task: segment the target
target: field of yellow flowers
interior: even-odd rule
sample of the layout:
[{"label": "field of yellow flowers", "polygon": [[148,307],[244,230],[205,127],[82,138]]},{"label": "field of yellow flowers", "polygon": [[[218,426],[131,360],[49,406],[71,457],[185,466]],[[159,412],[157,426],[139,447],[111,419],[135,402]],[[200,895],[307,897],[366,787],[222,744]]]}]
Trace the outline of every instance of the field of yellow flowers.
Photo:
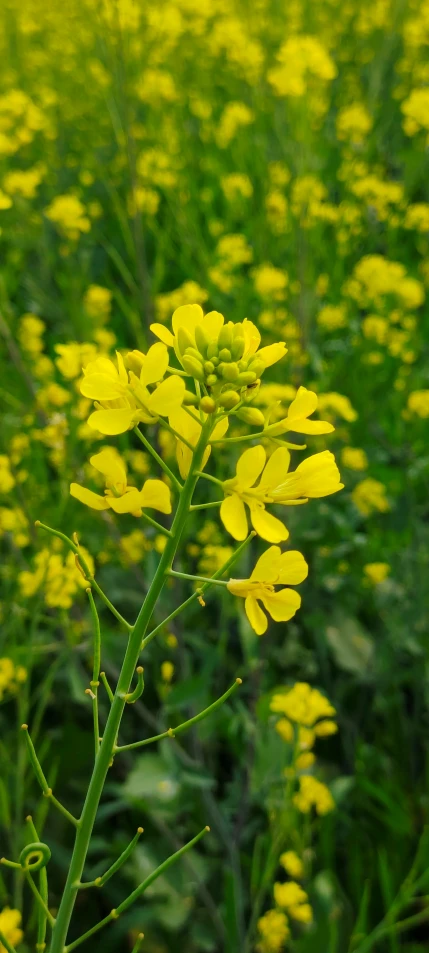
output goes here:
[{"label": "field of yellow flowers", "polygon": [[[0,546],[0,953],[62,953],[78,947],[98,953],[425,953],[429,934],[428,587],[429,553],[429,0],[45,0],[3,0],[0,11]],[[120,696],[133,704],[112,740],[112,757],[87,852],[83,888],[79,885],[66,946],[62,897],[86,792],[104,728],[126,650],[164,563],[167,568],[134,687]],[[174,494],[183,502],[193,472],[199,485],[180,526],[181,548],[172,567]],[[163,861],[185,847],[173,867]]]}]

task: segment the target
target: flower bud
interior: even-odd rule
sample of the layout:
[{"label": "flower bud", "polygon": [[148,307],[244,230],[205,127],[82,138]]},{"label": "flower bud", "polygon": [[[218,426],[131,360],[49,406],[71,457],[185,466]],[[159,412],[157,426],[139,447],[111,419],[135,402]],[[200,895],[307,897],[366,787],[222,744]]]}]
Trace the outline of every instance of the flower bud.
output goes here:
[{"label": "flower bud", "polygon": [[206,382],[208,386],[213,386],[218,382],[218,378],[216,374],[211,374],[206,378]]},{"label": "flower bud", "polygon": [[241,359],[244,352],[245,344],[245,339],[241,336],[236,336],[231,346],[231,351],[232,357],[236,360]]},{"label": "flower bud", "polygon": [[125,361],[126,367],[133,371],[136,375],[140,376],[140,374],[143,364],[145,355],[140,351],[136,349],[130,352],[126,356]]},{"label": "flower bud", "polygon": [[208,414],[212,414],[215,413],[217,406],[215,401],[209,396],[205,396],[201,398],[199,406],[202,411]]},{"label": "flower bud", "polygon": [[240,396],[237,392],[232,390],[228,390],[228,391],[221,393],[219,400],[220,405],[226,409],[232,409],[236,404],[240,402]]},{"label": "flower bud", "polygon": [[220,360],[226,362],[230,362],[231,360],[231,351],[227,348],[222,348],[219,352],[219,356]]},{"label": "flower bud", "polygon": [[249,362],[248,370],[253,372],[255,375],[255,379],[261,376],[265,369],[265,365],[264,362],[256,357],[253,361]]},{"label": "flower bud", "polygon": [[231,323],[223,325],[220,331],[218,337],[218,346],[220,350],[224,348],[230,349],[232,343],[233,337]]},{"label": "flower bud", "polygon": [[194,358],[200,362],[202,363],[203,361],[202,355],[200,353],[195,347],[187,347],[184,353],[184,356],[189,356]]},{"label": "flower bud", "polygon": [[229,364],[225,364],[222,369],[222,377],[226,380],[230,382],[236,381],[239,376],[239,371],[237,363],[231,363]]},{"label": "flower bud", "polygon": [[192,337],[184,327],[179,327],[177,334],[177,339],[179,352],[183,354],[188,347],[194,347],[195,343]]},{"label": "flower bud", "polygon": [[198,398],[197,397],[192,391],[186,390],[185,391],[183,401],[184,406],[185,405],[191,405],[196,406],[198,402]]},{"label": "flower bud", "polygon": [[252,371],[243,371],[238,375],[237,383],[242,386],[252,384],[256,379],[256,374]]},{"label": "flower bud", "polygon": [[207,359],[210,360],[214,357],[218,357],[218,347],[217,343],[213,342],[212,342],[208,345],[207,352]]},{"label": "flower bud", "polygon": [[196,345],[200,353],[205,357],[207,350],[209,343],[207,336],[201,325],[196,325],[194,332]]},{"label": "flower bud", "polygon": [[205,361],[204,364],[204,370],[207,375],[211,374],[215,371],[215,366],[213,362],[211,361]]},{"label": "flower bud", "polygon": [[257,426],[264,426],[265,420],[263,413],[257,408],[244,407],[239,409],[236,414],[239,419],[250,425]]},{"label": "flower bud", "polygon": [[204,379],[204,372],[203,368],[202,363],[192,356],[186,355],[182,357],[182,364],[186,373],[193,377],[197,380],[202,382]]}]

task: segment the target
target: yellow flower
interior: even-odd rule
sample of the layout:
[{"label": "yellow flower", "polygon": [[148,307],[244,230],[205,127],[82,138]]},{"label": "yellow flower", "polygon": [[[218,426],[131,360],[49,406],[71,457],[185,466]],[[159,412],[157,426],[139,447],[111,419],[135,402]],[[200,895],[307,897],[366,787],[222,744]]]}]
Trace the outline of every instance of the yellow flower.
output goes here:
[{"label": "yellow flower", "polygon": [[76,241],[79,237],[80,233],[90,232],[91,224],[90,220],[86,214],[86,210],[84,206],[81,202],[74,194],[56,196],[50,205],[45,211],[46,217],[50,219],[66,237]]},{"label": "yellow flower", "polygon": [[95,284],[91,284],[86,291],[84,298],[84,302],[85,308],[89,316],[103,322],[108,319],[111,309],[112,292],[108,288]]},{"label": "yellow flower", "polygon": [[354,504],[363,516],[369,516],[375,511],[386,512],[391,508],[386,497],[386,488],[383,483],[372,478],[367,478],[357,484],[351,494]]},{"label": "yellow flower", "polygon": [[166,484],[159,480],[146,480],[140,492],[137,488],[127,486],[127,474],[125,465],[120,456],[114,448],[106,447],[90,458],[90,462],[95,469],[102,473],[105,478],[106,488],[104,497],[73,482],[70,487],[71,495],[93,509],[102,510],[110,508],[119,514],[130,513],[136,516],[142,515],[142,508],[153,508],[167,514],[171,513],[170,491]]},{"label": "yellow flower", "polygon": [[272,427],[268,428],[271,434],[279,434],[291,431],[298,433],[317,435],[329,433],[334,430],[333,425],[325,421],[314,421],[308,419],[313,412],[317,409],[318,403],[318,398],[315,393],[302,386],[298,390],[296,397],[289,406],[287,417],[280,421]]},{"label": "yellow flower", "polygon": [[377,585],[385,580],[391,571],[389,564],[382,562],[367,563],[363,568],[368,581],[375,585]]},{"label": "yellow flower", "polygon": [[[17,910],[6,907],[0,912],[0,930],[12,946],[16,946],[21,943],[24,935],[20,927],[21,921],[21,913]],[[0,953],[7,953],[4,947],[0,942]]]},{"label": "yellow flower", "polygon": [[313,916],[312,906],[308,903],[301,903],[303,904],[291,905],[289,908],[289,913],[292,918],[300,922],[307,923],[312,922]]},{"label": "yellow flower", "polygon": [[11,466],[10,461],[7,455],[1,454],[0,457],[0,493],[7,493],[14,488],[16,482],[11,470]]},{"label": "yellow flower", "polygon": [[271,711],[281,714],[303,726],[310,728],[321,718],[328,718],[336,714],[335,709],[325,696],[305,682],[297,682],[290,690],[274,694],[270,704]]},{"label": "yellow flower", "polygon": [[[163,380],[168,364],[168,354],[166,346],[159,343],[152,346],[146,355],[134,351],[131,356],[132,362],[140,371],[139,377],[132,371],[127,373],[121,353],[117,352],[117,368],[107,357],[100,357],[86,365],[80,387],[82,395],[97,401],[98,408],[88,419],[89,426],[107,435],[116,435],[124,432],[139,422],[152,423],[158,415],[166,416],[176,407],[181,405],[185,390],[184,379],[174,375]],[[162,381],[151,393],[147,387]]]},{"label": "yellow flower", "polygon": [[173,677],[175,668],[174,664],[170,661],[167,660],[161,663],[161,677],[164,682],[168,684],[170,683]]},{"label": "yellow flower", "polygon": [[327,786],[310,775],[304,775],[299,778],[300,790],[294,797],[293,801],[298,810],[303,813],[309,813],[313,807],[320,816],[324,815],[335,809],[335,803],[331,794]]},{"label": "yellow flower", "polygon": [[258,602],[262,602],[265,609],[275,621],[288,621],[300,607],[301,597],[293,589],[285,588],[275,591],[275,585],[297,585],[307,577],[308,567],[302,554],[297,551],[290,551],[282,554],[279,546],[271,546],[258,560],[249,579],[230,579],[227,585],[230,592],[235,595],[245,599],[245,610],[251,626],[258,635],[262,635],[268,627],[267,617]]},{"label": "yellow flower", "polygon": [[429,390],[417,390],[410,393],[407,403],[408,410],[412,413],[422,418],[425,418],[429,417]]},{"label": "yellow flower", "polygon": [[348,447],[344,447],[341,452],[341,461],[343,465],[352,470],[359,471],[366,469],[368,466],[368,460],[365,451],[359,448]]},{"label": "yellow flower", "polygon": [[304,872],[304,866],[302,861],[294,851],[290,850],[283,853],[280,857],[279,862],[290,876],[294,878],[301,879]]},{"label": "yellow flower", "polygon": [[262,939],[257,947],[258,953],[279,953],[284,949],[284,945],[289,936],[288,918],[282,910],[272,909],[266,912],[258,921],[258,931]]},{"label": "yellow flower", "polygon": [[275,726],[276,730],[280,736],[283,740],[289,743],[293,741],[294,737],[294,728],[292,724],[289,720],[285,718],[280,718],[277,722]]},{"label": "yellow flower", "polygon": [[[226,495],[220,509],[220,515],[225,527],[236,540],[245,540],[248,531],[248,527],[245,504],[249,507],[252,526],[261,537],[269,542],[275,543],[287,540],[289,532],[280,520],[265,511],[265,505],[271,503],[290,505],[308,502],[308,498],[318,498],[339,491],[344,486],[339,482],[340,476],[333,454],[327,450],[316,454],[301,462],[295,471],[289,474],[290,453],[285,447],[278,447],[266,463],[266,451],[261,444],[245,450],[237,464],[235,477],[224,482],[223,487]],[[254,486],[259,475],[259,484]]]},{"label": "yellow flower", "polygon": [[294,881],[290,881],[286,883],[280,883],[278,882],[274,884],[274,898],[276,905],[282,908],[289,909],[308,900],[308,895],[299,884]]},{"label": "yellow flower", "polygon": [[[195,448],[201,433],[201,423],[193,417],[188,414],[184,408],[179,407],[169,415],[169,423],[177,433],[187,441],[187,444],[176,438],[176,455],[180,474],[184,480],[189,472],[192,460],[193,454],[188,444]],[[224,417],[215,426],[211,434],[210,439],[219,439],[225,435],[229,425],[228,418]],[[205,450],[201,468],[204,469],[211,452],[210,444]],[[206,415],[203,415],[203,419],[207,419]]]}]

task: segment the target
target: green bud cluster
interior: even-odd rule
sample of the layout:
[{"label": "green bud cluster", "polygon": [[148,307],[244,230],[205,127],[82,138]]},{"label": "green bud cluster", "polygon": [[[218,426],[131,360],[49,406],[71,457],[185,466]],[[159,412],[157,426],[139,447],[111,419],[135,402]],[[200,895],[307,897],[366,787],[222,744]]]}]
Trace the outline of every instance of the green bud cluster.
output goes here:
[{"label": "green bud cluster", "polygon": [[246,343],[241,323],[228,322],[220,330],[217,341],[209,341],[201,325],[195,328],[194,339],[184,327],[178,330],[178,346],[180,353],[182,366],[186,372],[200,383],[204,383],[213,398],[225,409],[231,409],[242,400],[241,390],[255,384],[265,369],[264,363],[255,355],[243,358]]}]

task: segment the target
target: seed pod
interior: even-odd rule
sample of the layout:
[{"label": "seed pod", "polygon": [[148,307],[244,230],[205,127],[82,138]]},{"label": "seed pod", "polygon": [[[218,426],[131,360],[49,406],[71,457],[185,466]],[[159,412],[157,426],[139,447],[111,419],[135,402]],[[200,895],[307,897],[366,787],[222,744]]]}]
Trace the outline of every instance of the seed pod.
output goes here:
[{"label": "seed pod", "polygon": [[213,342],[212,342],[208,345],[207,352],[207,359],[211,360],[213,357],[217,357],[218,355],[218,347],[217,343]]},{"label": "seed pod", "polygon": [[215,401],[209,396],[205,396],[201,398],[199,406],[202,411],[208,414],[212,414],[215,413],[217,406]]},{"label": "seed pod", "polygon": [[265,369],[265,365],[264,362],[256,357],[253,361],[249,362],[248,369],[255,373],[255,379],[261,376],[261,375]]},{"label": "seed pod", "polygon": [[230,349],[233,340],[232,325],[229,321],[227,324],[222,327],[219,333],[218,338],[218,345],[219,349],[225,348]]},{"label": "seed pod", "polygon": [[231,346],[231,351],[232,357],[236,360],[241,359],[244,352],[245,345],[245,341],[244,337],[238,336],[234,338],[234,340]]},{"label": "seed pod", "polygon": [[236,382],[242,386],[252,384],[256,379],[256,375],[251,371],[244,371],[239,374],[239,376]]},{"label": "seed pod", "polygon": [[216,374],[210,374],[206,379],[206,381],[207,385],[211,387],[215,385],[218,381],[218,378]]},{"label": "seed pod", "polygon": [[245,407],[246,408],[241,408],[237,411],[236,416],[241,420],[250,425],[257,426],[264,426],[265,420],[263,413],[257,408]]},{"label": "seed pod", "polygon": [[231,351],[227,348],[222,348],[219,352],[219,356],[220,360],[226,362],[230,362],[231,360]]},{"label": "seed pod", "polygon": [[239,377],[239,371],[237,363],[231,363],[223,365],[222,373],[222,377],[226,380],[230,382],[236,381]]},{"label": "seed pod", "polygon": [[191,405],[196,406],[198,402],[198,399],[196,395],[192,392],[188,390],[185,390],[185,392],[183,400],[183,404],[189,406]]},{"label": "seed pod", "polygon": [[195,343],[193,339],[189,333],[184,327],[179,327],[177,334],[177,339],[179,352],[182,354],[185,352],[188,347],[194,347]]},{"label": "seed pod", "polygon": [[240,396],[237,392],[232,390],[228,390],[220,394],[219,403],[226,409],[232,409],[236,404],[240,402]]},{"label": "seed pod", "polygon": [[196,344],[198,349],[201,354],[205,357],[209,343],[209,341],[201,325],[196,325],[194,332]]},{"label": "seed pod", "polygon": [[182,362],[185,372],[197,380],[202,382],[205,376],[203,368],[202,363],[193,357],[188,355],[182,357]]}]

